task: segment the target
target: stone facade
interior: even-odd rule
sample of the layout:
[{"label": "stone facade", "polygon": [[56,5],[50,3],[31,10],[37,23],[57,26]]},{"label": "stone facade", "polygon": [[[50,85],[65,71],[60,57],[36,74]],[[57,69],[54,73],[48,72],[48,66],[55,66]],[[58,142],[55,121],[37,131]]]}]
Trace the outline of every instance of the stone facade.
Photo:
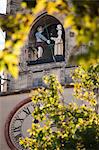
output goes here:
[{"label": "stone facade", "polygon": [[[68,84],[72,81],[69,75],[70,70],[74,68],[75,64],[72,64],[68,63],[69,58],[71,54],[72,52],[73,54],[73,49],[76,45],[75,37],[74,33],[71,32],[70,28],[66,29],[64,29],[65,33],[65,60],[60,62],[54,62],[31,65],[28,65],[27,61],[30,59],[29,57],[28,60],[27,60],[27,56],[26,49],[28,52],[28,56],[29,54],[29,50],[28,50],[31,45],[32,44],[33,44],[32,34],[33,26],[32,29],[29,34],[29,37],[26,43],[23,47],[21,51],[19,67],[19,78],[16,80],[11,77],[9,77],[9,81],[10,80],[8,84],[8,91],[15,91],[24,89],[31,88],[35,87],[40,86],[44,83],[42,83],[42,78],[44,75],[53,73],[56,74],[56,75],[61,83],[64,84]],[[7,10],[11,15],[11,13],[15,13],[16,11],[20,10],[20,0],[14,1],[16,0],[9,0],[9,2],[7,2],[11,5],[7,8],[10,8]],[[54,14],[56,15],[52,15],[62,24],[63,24],[63,19],[65,18],[58,15]],[[81,51],[82,53],[82,49],[81,47]],[[40,14],[41,15],[44,13]],[[42,19],[41,17],[40,19]],[[32,55],[31,53],[30,55]],[[38,21],[38,18],[37,19]]]},{"label": "stone facade", "polygon": [[13,14],[17,11],[20,10],[20,5],[22,1],[23,0],[16,0],[18,1],[14,0],[7,0],[7,14]]},{"label": "stone facade", "polygon": [[[76,56],[77,53],[83,53],[85,49],[85,47],[83,46],[79,48],[79,51],[77,51],[76,44],[76,38],[73,32],[72,33],[70,28],[66,29],[64,29],[64,42],[65,48],[64,53],[65,51],[65,57],[64,61],[58,62],[55,61],[53,62],[38,64],[31,64],[33,65],[26,63],[31,60],[33,59],[31,58],[35,59],[32,52],[31,52],[29,48],[31,47],[34,48],[34,42],[33,44],[34,39],[33,34],[35,26],[33,25],[35,24],[39,21],[41,24],[42,22],[42,17],[45,15],[46,18],[47,14],[45,11],[43,16],[43,13],[39,14],[39,15],[33,24],[29,34],[28,37],[28,41],[27,39],[26,43],[21,50],[20,60],[19,65],[19,78],[16,80],[10,76],[7,78],[11,81],[8,82],[8,92],[13,90],[14,91],[30,88],[32,88],[36,86],[41,86],[42,84],[42,80],[41,78],[48,73],[48,74],[55,73],[59,80],[63,85],[68,84],[72,81],[69,75],[70,70],[74,68],[75,68],[76,64],[71,64],[69,61],[70,56],[73,54],[73,50]],[[20,4],[23,1],[21,0],[16,0],[18,1],[12,0],[8,0],[8,4],[7,11],[8,14],[12,14],[21,9]],[[52,16],[55,19],[50,21],[54,21],[56,19],[56,23],[58,21],[62,24],[63,24],[64,16],[62,17],[56,14]],[[51,15],[50,17],[49,20],[51,17]],[[41,22],[40,20],[41,18]],[[75,50],[76,48],[76,52]]]},{"label": "stone facade", "polygon": [[[31,89],[39,87],[44,85],[42,78],[44,75],[55,74],[60,82],[64,87],[64,91],[63,96],[65,98],[65,102],[66,104],[70,102],[74,102],[78,103],[74,96],[73,95],[73,87],[69,85],[72,81],[72,80],[70,76],[71,72],[75,69],[76,65],[69,62],[69,59],[72,54],[83,53],[86,48],[84,45],[79,48],[79,53],[77,50],[75,38],[76,38],[74,34],[70,29],[71,28],[65,29],[64,30],[64,45],[65,50],[64,48],[65,55],[64,53],[65,59],[62,61],[55,62],[57,61],[38,64],[35,64],[27,63],[32,61],[32,58],[34,61],[34,56],[33,56],[31,51],[29,51],[29,49],[32,45],[32,49],[34,46],[34,39],[33,35],[35,27],[34,24],[39,20],[40,24],[42,21],[42,16],[44,13],[47,17],[47,13],[44,12],[38,16],[41,20],[37,19],[35,21],[33,24],[27,39],[26,43],[21,50],[20,60],[19,65],[19,76],[17,80],[15,79],[10,75],[9,74],[7,78],[8,80],[7,86],[8,84],[7,91],[4,91],[4,93],[0,93],[0,132],[2,136],[0,138],[0,150],[14,150],[14,149],[18,150],[17,146],[16,148],[11,148],[11,142],[9,145],[10,137],[6,136],[7,134],[10,135],[9,126],[6,128],[8,123],[11,123],[11,118],[9,118],[10,115],[14,116],[12,112],[16,113],[16,109],[21,109],[17,106],[22,106],[24,102],[28,99],[30,99],[30,93]],[[7,11],[8,14],[14,13],[19,10],[20,10],[20,2],[23,0],[8,0],[8,4]],[[63,17],[55,14],[55,15],[49,17],[51,18],[55,17],[50,21],[55,21],[58,23],[63,24],[64,15]],[[27,127],[28,125],[30,126],[29,122],[26,122],[25,126]],[[81,105],[81,101],[77,101],[80,103]],[[24,149],[22,148],[23,149],[18,149],[20,150]]]}]

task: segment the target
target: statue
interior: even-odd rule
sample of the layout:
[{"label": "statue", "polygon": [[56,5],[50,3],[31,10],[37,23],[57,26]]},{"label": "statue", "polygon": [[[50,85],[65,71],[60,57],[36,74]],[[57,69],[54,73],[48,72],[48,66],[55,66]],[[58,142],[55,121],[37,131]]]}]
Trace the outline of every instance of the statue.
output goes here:
[{"label": "statue", "polygon": [[56,30],[57,28],[57,37],[50,37],[52,38],[50,39],[55,41],[54,50],[54,55],[63,55],[63,45],[62,32],[62,25],[60,24],[58,24]]},{"label": "statue", "polygon": [[45,49],[46,44],[50,44],[50,40],[49,40],[42,34],[43,30],[43,27],[41,26],[40,25],[37,29],[37,31],[35,35],[36,39],[36,46],[38,50],[38,58],[41,58],[43,53],[44,47]]}]

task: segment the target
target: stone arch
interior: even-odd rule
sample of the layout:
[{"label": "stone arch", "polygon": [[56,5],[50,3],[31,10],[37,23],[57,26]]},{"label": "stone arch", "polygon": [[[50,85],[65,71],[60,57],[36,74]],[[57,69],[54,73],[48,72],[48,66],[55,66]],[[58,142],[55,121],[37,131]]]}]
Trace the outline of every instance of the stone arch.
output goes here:
[{"label": "stone arch", "polygon": [[[60,57],[62,58],[58,60],[61,61],[63,61],[65,56],[65,31],[62,24],[61,23],[58,19],[53,16],[50,15],[45,12],[45,13],[42,14],[35,19],[30,30],[28,41],[28,45],[30,56],[31,54],[31,50],[35,51],[36,47],[35,46],[35,34],[37,30],[38,25],[39,26],[43,26],[44,30],[44,34],[47,39],[50,39],[51,36],[55,36],[57,31],[55,31],[55,27],[59,24],[61,24],[62,28],[62,32],[63,32],[62,36],[63,42],[63,57]],[[44,52],[43,56],[42,61],[37,62],[34,62],[35,63],[40,63],[54,61],[56,60],[53,60],[53,50],[51,51]],[[33,62],[34,61],[35,61],[35,58],[34,58],[33,57],[35,56],[31,57],[33,58],[31,61],[32,61],[33,64]]]}]

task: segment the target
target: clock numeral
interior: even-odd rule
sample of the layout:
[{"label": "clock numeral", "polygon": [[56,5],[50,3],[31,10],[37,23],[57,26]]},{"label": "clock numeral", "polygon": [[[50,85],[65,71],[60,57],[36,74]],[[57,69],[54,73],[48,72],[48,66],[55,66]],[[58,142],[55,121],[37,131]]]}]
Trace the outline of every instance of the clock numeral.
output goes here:
[{"label": "clock numeral", "polygon": [[14,127],[13,131],[16,132],[21,132],[21,126],[17,126],[19,127]]},{"label": "clock numeral", "polygon": [[25,115],[30,115],[31,113],[28,107],[24,108],[23,111],[27,114]]},{"label": "clock numeral", "polygon": [[25,119],[19,118],[19,115],[18,118],[15,119],[19,121],[22,123],[24,120]]},{"label": "clock numeral", "polygon": [[22,136],[21,133],[15,136],[16,141],[20,142],[19,141],[19,138],[23,137]]}]

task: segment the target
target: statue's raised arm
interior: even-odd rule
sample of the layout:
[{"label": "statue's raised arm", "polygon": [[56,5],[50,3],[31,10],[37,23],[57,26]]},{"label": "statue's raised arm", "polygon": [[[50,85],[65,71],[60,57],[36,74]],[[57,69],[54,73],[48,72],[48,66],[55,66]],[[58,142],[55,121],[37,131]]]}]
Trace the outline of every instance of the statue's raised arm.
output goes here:
[{"label": "statue's raised arm", "polygon": [[43,30],[43,27],[41,26],[40,25],[37,29],[37,31],[35,35],[36,39],[36,46],[38,50],[38,58],[42,57],[43,51],[46,43],[49,44],[50,44],[50,40],[49,40],[42,34]]}]

